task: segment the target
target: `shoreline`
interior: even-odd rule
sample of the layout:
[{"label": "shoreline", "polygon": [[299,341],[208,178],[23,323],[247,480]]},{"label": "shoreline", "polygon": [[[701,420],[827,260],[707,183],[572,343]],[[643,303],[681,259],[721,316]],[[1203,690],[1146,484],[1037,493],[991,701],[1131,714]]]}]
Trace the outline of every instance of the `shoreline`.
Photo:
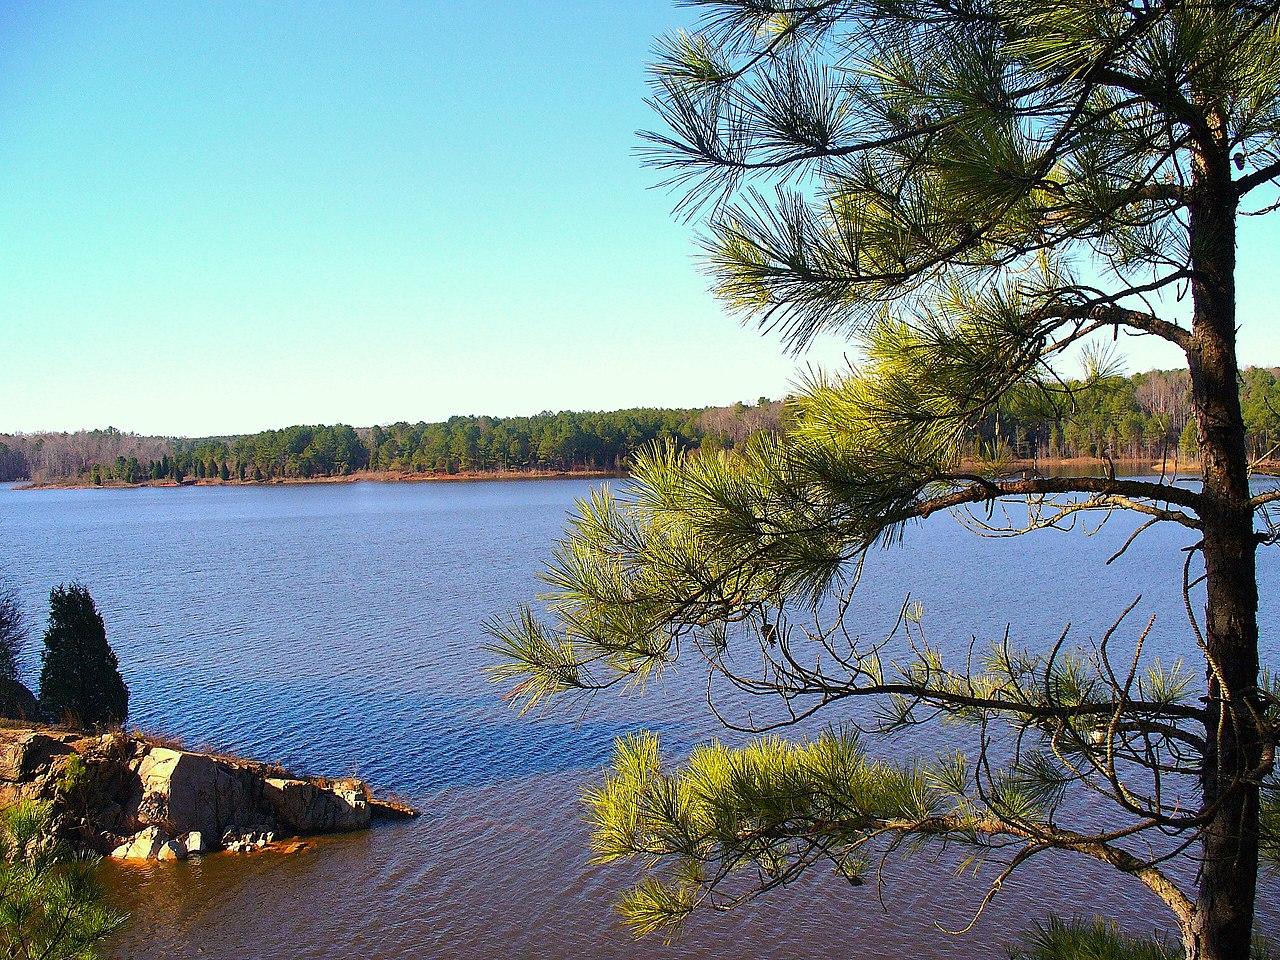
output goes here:
[{"label": "shoreline", "polygon": [[391,483],[470,482],[500,481],[505,482],[557,479],[602,479],[626,477],[623,471],[571,470],[562,471],[540,470],[486,471],[464,471],[452,474],[441,472],[419,473],[407,471],[374,471],[362,470],[350,474],[305,478],[284,478],[265,480],[211,479],[190,479],[179,482],[170,479],[148,480],[132,484],[116,481],[94,484],[79,479],[62,481],[17,481],[16,490],[70,490],[167,488],[172,489],[196,487],[260,487],[326,485],[365,482]]},{"label": "shoreline", "polygon": [[[179,482],[169,479],[144,481],[132,484],[115,481],[94,484],[80,479],[38,482],[17,480],[15,490],[69,490],[213,487],[258,487],[324,485],[364,482],[387,483],[430,483],[511,482],[558,479],[607,479],[628,477],[629,472],[617,470],[508,470],[444,472],[380,471],[361,470],[350,474],[305,478],[284,478],[265,480],[222,480],[214,478],[190,479]],[[1011,459],[1002,464],[1004,471],[1049,470],[1119,467],[1129,476],[1147,473],[1172,477],[1198,476],[1201,468],[1197,461],[1182,463],[1152,461],[1145,458],[1123,458],[1110,461],[1095,457]],[[1266,461],[1256,465],[1252,473],[1257,476],[1280,476],[1280,461]],[[960,464],[962,469],[978,469],[979,464],[967,462]]]},{"label": "shoreline", "polygon": [[[1140,457],[1132,457],[1107,459],[1092,457],[1079,457],[1011,458],[999,464],[1004,472],[1014,472],[1031,470],[1086,469],[1104,471],[1111,466],[1129,475],[1135,471],[1142,473],[1177,475],[1200,474],[1199,461],[1177,463]],[[966,461],[961,465],[970,468],[980,468],[982,463],[974,461]]]},{"label": "shoreline", "polygon": [[[1016,458],[1009,460],[1003,465],[1007,470],[1016,471],[1035,469],[1046,470],[1093,467],[1104,468],[1112,466],[1126,470],[1141,468],[1140,472],[1158,476],[1162,474],[1168,477],[1198,477],[1202,474],[1200,461],[1153,460],[1146,458],[1115,458],[1111,460],[1095,457],[1078,457],[1074,458],[1044,458],[1038,459]],[[1250,473],[1254,476],[1280,476],[1280,460],[1265,460],[1252,465]]]}]

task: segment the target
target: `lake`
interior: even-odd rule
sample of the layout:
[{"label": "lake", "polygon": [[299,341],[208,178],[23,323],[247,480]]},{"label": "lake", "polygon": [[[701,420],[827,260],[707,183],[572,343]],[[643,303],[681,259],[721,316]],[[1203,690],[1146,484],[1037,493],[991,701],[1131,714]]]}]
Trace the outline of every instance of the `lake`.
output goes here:
[{"label": "lake", "polygon": [[[651,938],[637,943],[618,927],[608,904],[634,872],[589,864],[579,791],[606,764],[614,737],[640,727],[657,729],[676,752],[715,732],[700,674],[681,672],[640,695],[598,699],[590,711],[518,718],[485,679],[482,621],[537,595],[536,571],[588,481],[553,481],[22,491],[0,486],[0,572],[19,587],[34,625],[23,673],[33,682],[49,588],[63,581],[82,580],[99,603],[131,693],[130,725],[323,775],[358,775],[421,806],[421,819],[316,842],[299,854],[228,855],[134,869],[104,864],[104,881],[134,917],[115,954],[131,958],[288,956],[302,958],[676,957],[793,958],[1002,957],[1004,940],[1045,913],[1107,913],[1134,930],[1168,927],[1161,907],[1141,886],[1067,854],[1015,877],[967,936],[946,933],[967,924],[982,889],[952,876],[948,863],[893,866],[882,892],[818,876],[732,914],[700,917],[670,946]],[[1190,531],[1155,528],[1110,568],[1102,564],[1136,524],[1119,516],[1092,537],[1051,531],[1000,542],[977,537],[941,516],[910,529],[903,549],[873,555],[856,603],[855,621],[871,636],[888,625],[907,592],[923,603],[933,643],[963,651],[972,635],[995,638],[1012,622],[1015,640],[1055,639],[1069,621],[1080,638],[1095,636],[1140,592],[1140,620],[1158,614],[1152,645],[1169,654],[1189,651],[1176,566]],[[1274,550],[1259,556],[1265,645],[1273,654],[1280,566]],[[1273,933],[1280,929],[1276,909],[1265,906],[1261,922]],[[902,745],[874,743],[890,755]]]}]

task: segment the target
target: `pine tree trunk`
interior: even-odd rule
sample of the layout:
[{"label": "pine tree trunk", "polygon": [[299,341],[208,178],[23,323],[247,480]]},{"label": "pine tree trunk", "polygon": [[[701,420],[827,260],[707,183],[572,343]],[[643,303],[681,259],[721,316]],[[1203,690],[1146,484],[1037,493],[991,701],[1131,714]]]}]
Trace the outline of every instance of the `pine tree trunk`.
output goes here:
[{"label": "pine tree trunk", "polygon": [[1258,864],[1258,770],[1262,755],[1259,734],[1251,715],[1259,673],[1255,549],[1245,436],[1239,398],[1235,306],[1235,232],[1236,200],[1226,151],[1200,157],[1190,221],[1194,308],[1192,344],[1189,353],[1193,405],[1198,423],[1204,498],[1202,516],[1207,602],[1203,632],[1208,661],[1207,750],[1201,776],[1204,804],[1210,815],[1201,839],[1202,859],[1194,919],[1184,933],[1188,960],[1247,960],[1253,924]]}]

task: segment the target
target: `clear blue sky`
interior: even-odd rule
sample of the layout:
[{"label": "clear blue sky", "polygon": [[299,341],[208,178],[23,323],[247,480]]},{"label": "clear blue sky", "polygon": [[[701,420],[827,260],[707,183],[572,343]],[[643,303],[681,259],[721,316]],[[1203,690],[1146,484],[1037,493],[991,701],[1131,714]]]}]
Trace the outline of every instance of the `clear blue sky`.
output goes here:
[{"label": "clear blue sky", "polygon": [[[691,230],[669,217],[672,199],[636,161],[634,130],[649,124],[642,71],[654,38],[691,16],[665,0],[554,2],[547,0],[291,3],[234,2],[68,3],[41,0],[0,6],[0,431],[106,426],[151,433],[202,435],[241,432],[299,422],[432,420],[458,413],[522,414],[544,410],[716,404],[783,393],[800,364],[838,361],[840,346],[826,343],[808,358],[786,358],[776,342],[743,329],[715,304],[695,263]],[[1262,285],[1280,230],[1253,226],[1242,243],[1242,268],[1257,278],[1242,291],[1245,360],[1280,363],[1275,333],[1258,322],[1272,307]],[[1145,347],[1133,355],[1132,369],[1174,361]]]}]

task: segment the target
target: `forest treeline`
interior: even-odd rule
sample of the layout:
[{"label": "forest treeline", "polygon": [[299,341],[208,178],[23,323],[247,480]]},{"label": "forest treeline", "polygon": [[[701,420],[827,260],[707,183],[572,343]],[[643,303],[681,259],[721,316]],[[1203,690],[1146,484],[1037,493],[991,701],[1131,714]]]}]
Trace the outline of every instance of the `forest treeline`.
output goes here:
[{"label": "forest treeline", "polygon": [[684,449],[733,446],[755,432],[777,429],[782,404],[762,397],[756,404],[702,409],[634,409],[606,412],[561,412],[522,417],[457,416],[440,423],[402,423],[358,429],[347,425],[301,425],[236,437],[192,439],[137,436],[112,429],[64,433],[0,435],[0,479],[28,479],[39,482],[138,483],[147,481],[205,479],[258,481],[342,476],[360,472],[447,474],[498,471],[621,471],[637,448],[655,442],[672,442]]},{"label": "forest treeline", "polygon": [[[1196,426],[1191,412],[1190,379],[1187,370],[1149,371],[1131,376],[1101,376],[1085,384],[1065,384],[1061,390],[1015,390],[1006,396],[998,413],[981,425],[977,437],[1021,458],[1108,457],[1114,459],[1197,459]],[[1240,385],[1241,400],[1251,457],[1255,460],[1274,460],[1273,448],[1280,440],[1280,368],[1255,367],[1244,370]]]},{"label": "forest treeline", "polygon": [[[334,425],[296,426],[236,437],[193,439],[140,436],[111,429],[63,433],[0,435],[0,480],[28,479],[39,482],[137,483],[146,481],[208,479],[258,481],[331,477],[366,471],[399,474],[448,474],[499,471],[623,471],[636,449],[656,441],[704,451],[734,448],[755,433],[776,431],[785,413],[784,403],[761,398],[757,403],[698,409],[643,408],[608,412],[562,412],[523,417],[458,416],[439,423],[399,423],[369,428]],[[1096,378],[1088,384],[1068,384],[1060,391],[1013,391],[995,414],[971,429],[972,452],[976,455],[995,449],[1022,458],[1110,457],[1120,459],[1196,458],[1195,426],[1190,413],[1189,378],[1185,369]],[[1256,459],[1274,459],[1273,447],[1280,443],[1280,369],[1251,368],[1242,377],[1241,395],[1251,452]]]}]

